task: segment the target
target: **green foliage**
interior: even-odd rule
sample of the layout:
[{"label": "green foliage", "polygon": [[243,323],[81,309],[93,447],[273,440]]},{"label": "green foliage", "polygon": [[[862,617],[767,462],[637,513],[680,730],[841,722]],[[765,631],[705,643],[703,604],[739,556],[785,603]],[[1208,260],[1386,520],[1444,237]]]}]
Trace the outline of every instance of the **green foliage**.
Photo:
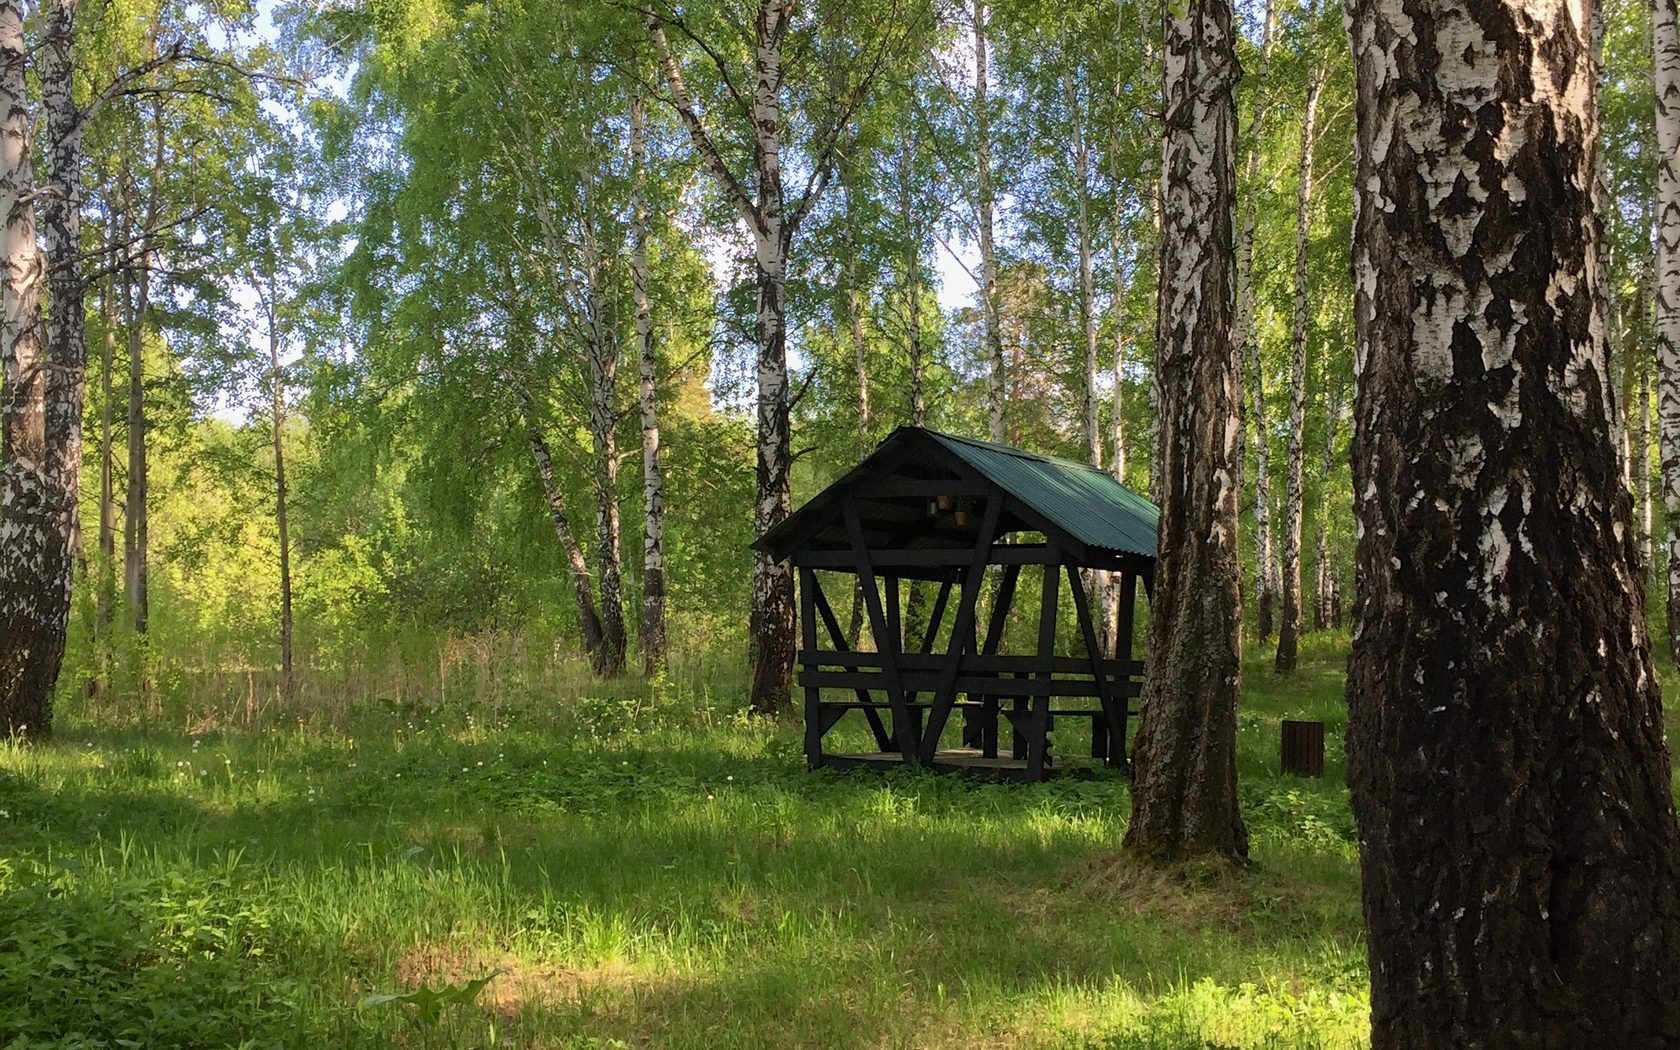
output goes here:
[{"label": "green foliage", "polygon": [[86,873],[84,863],[71,856],[48,862],[28,858],[0,860],[0,1023],[8,1048],[282,1047],[309,1040],[312,1032],[298,1021],[306,998],[302,982],[286,971],[305,962],[296,951],[298,934],[270,903],[249,895],[249,888],[233,881],[234,859],[205,871],[110,876]]},{"label": "green foliage", "polygon": [[[589,683],[584,673],[543,693],[464,676],[438,699],[406,694],[356,703],[336,726],[265,709],[248,725],[241,710],[201,707],[192,732],[121,729],[68,712],[58,742],[0,752],[0,1046],[229,1046],[517,1046],[689,1048],[916,1045],[935,1047],[1363,1047],[1369,1016],[1355,862],[1348,838],[1336,708],[1346,641],[1310,635],[1296,678],[1272,676],[1261,659],[1249,665],[1238,756],[1257,869],[1234,876],[1211,869],[1177,879],[1127,873],[1113,863],[1130,805],[1121,776],[1026,785],[986,784],[904,770],[886,776],[805,772],[798,728],[740,714],[741,687],[726,681]],[[1284,717],[1331,718],[1329,775],[1319,783],[1279,775],[1277,722]]]}]

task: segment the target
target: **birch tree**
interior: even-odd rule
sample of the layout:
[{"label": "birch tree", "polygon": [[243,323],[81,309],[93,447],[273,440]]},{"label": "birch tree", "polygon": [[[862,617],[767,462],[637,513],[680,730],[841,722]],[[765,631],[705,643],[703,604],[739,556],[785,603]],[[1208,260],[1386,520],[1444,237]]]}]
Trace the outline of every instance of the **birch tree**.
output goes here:
[{"label": "birch tree", "polygon": [[668,658],[663,541],[664,533],[664,494],[661,458],[658,400],[658,368],[649,285],[646,128],[645,103],[641,91],[635,89],[630,96],[631,206],[632,238],[632,288],[638,356],[639,408],[642,437],[643,491],[643,594],[638,635],[645,673],[652,677],[663,670]]},{"label": "birch tree", "polygon": [[1270,523],[1270,437],[1265,396],[1265,379],[1256,327],[1253,264],[1264,135],[1273,92],[1270,76],[1270,64],[1276,36],[1274,5],[1269,1],[1265,7],[1254,110],[1246,136],[1241,229],[1236,258],[1237,306],[1236,330],[1244,363],[1251,375],[1252,393],[1245,420],[1245,438],[1252,433],[1256,462],[1254,516],[1255,521],[1257,626],[1261,639],[1271,637],[1273,604],[1278,584]]},{"label": "birch tree", "polygon": [[1308,254],[1314,163],[1314,130],[1322,80],[1322,73],[1315,62],[1309,81],[1302,115],[1296,216],[1291,384],[1281,569],[1282,583],[1282,605],[1274,669],[1280,672],[1293,671],[1297,664],[1298,639],[1302,629],[1302,585],[1301,558],[1304,499],[1304,436],[1308,348],[1310,319]]},{"label": "birch tree", "polygon": [[[797,230],[823,194],[831,178],[837,145],[904,27],[896,27],[898,11],[831,10],[802,22],[801,35],[820,25],[837,34],[852,28],[858,40],[841,49],[818,49],[810,39],[796,39],[802,55],[822,50],[827,68],[801,71],[812,79],[799,87],[819,96],[805,101],[804,183],[795,197],[788,199],[783,158],[788,118],[784,76],[795,5],[793,0],[757,0],[748,34],[750,87],[742,91],[738,66],[677,8],[647,4],[640,8],[671,102],[686,129],[693,151],[748,231],[753,252],[757,298],[755,333],[757,364],[757,491],[754,520],[759,535],[781,522],[790,512],[791,435],[787,351],[787,284],[789,259]],[[790,702],[794,648],[794,592],[792,567],[761,552],[754,554],[753,597],[748,626],[752,665],[751,703],[755,710],[772,714],[784,710]],[[673,49],[667,29],[674,29],[698,48],[729,100],[717,109],[746,117],[751,145],[746,179],[731,160],[721,135],[738,129],[711,107],[703,108],[690,88],[682,57]]]},{"label": "birch tree", "polygon": [[1241,381],[1233,328],[1235,88],[1238,76],[1231,8],[1224,0],[1194,0],[1164,10],[1164,56],[1161,269],[1156,343],[1162,455],[1159,556],[1154,585],[1150,653],[1134,755],[1134,806],[1124,843],[1130,852],[1148,858],[1169,860],[1205,852],[1244,861],[1248,842],[1236,795],[1236,708],[1241,676],[1241,604],[1237,485]]},{"label": "birch tree", "polygon": [[1658,168],[1656,202],[1656,353],[1658,365],[1658,424],[1663,498],[1667,528],[1666,619],[1670,657],[1680,662],[1680,32],[1674,0],[1654,0],[1653,41]]},{"label": "birch tree", "polygon": [[1401,9],[1371,0],[1348,6],[1357,78],[1355,275],[1357,336],[1352,487],[1359,526],[1356,623],[1347,687],[1349,780],[1357,823],[1372,986],[1372,1044],[1375,1050],[1519,1045],[1669,1047],[1680,1030],[1680,857],[1658,685],[1652,670],[1628,501],[1619,481],[1597,271],[1599,224],[1592,208],[1597,126],[1587,28],[1564,7],[1429,0]]},{"label": "birch tree", "polygon": [[38,318],[45,267],[37,239],[32,108],[26,76],[30,46],[26,39],[24,6],[14,0],[0,0],[0,268],[0,492],[0,736],[50,733],[52,678],[44,657],[51,646],[52,600],[58,586],[57,521],[47,422],[48,366]]}]

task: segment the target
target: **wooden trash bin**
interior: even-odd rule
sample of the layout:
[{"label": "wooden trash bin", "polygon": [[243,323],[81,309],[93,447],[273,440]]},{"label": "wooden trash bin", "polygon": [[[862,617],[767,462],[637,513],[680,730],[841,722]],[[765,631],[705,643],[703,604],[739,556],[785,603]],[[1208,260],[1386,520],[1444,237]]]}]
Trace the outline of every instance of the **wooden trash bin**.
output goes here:
[{"label": "wooden trash bin", "polygon": [[1324,770],[1324,741],[1325,723],[1316,721],[1283,720],[1282,725],[1282,766],[1284,772],[1300,776],[1322,777]]}]

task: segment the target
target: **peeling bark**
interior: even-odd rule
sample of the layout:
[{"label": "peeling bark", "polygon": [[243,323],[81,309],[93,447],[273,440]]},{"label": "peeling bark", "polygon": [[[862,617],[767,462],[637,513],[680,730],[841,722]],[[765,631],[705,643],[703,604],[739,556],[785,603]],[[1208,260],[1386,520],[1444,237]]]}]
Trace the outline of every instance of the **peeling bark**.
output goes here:
[{"label": "peeling bark", "polygon": [[658,413],[657,363],[649,287],[650,281],[647,245],[649,218],[645,191],[646,179],[645,111],[642,95],[635,91],[630,99],[632,186],[632,250],[631,255],[632,287],[639,366],[639,401],[642,442],[644,512],[643,595],[638,635],[645,674],[651,677],[664,670],[668,659],[663,543],[664,517],[663,481]]},{"label": "peeling bark", "polygon": [[1235,89],[1238,75],[1231,8],[1225,0],[1190,0],[1164,11],[1164,140],[1162,168],[1163,228],[1156,345],[1162,440],[1160,555],[1155,571],[1150,653],[1134,756],[1134,807],[1124,843],[1129,852],[1166,861],[1205,852],[1246,861],[1247,839],[1236,796],[1236,709],[1241,673],[1241,598],[1237,484],[1241,382],[1233,330]]},{"label": "peeling bark", "polygon": [[602,651],[604,643],[604,633],[594,600],[593,585],[587,562],[565,509],[563,496],[556,481],[550,450],[535,419],[533,407],[528,396],[522,395],[528,441],[550,513],[551,521],[566,557],[571,576],[584,649],[596,673],[604,673]]},{"label": "peeling bark", "polygon": [[618,467],[619,461],[616,432],[619,337],[607,315],[606,291],[607,269],[596,242],[592,216],[586,215],[582,224],[583,236],[582,252],[589,328],[586,367],[589,396],[588,420],[592,447],[592,478],[595,501],[597,577],[602,640],[595,671],[604,676],[620,676],[626,667],[627,645],[622,593],[622,564]]},{"label": "peeling bark", "polygon": [[1314,159],[1314,135],[1317,107],[1322,85],[1322,70],[1315,68],[1308,86],[1301,127],[1299,173],[1296,220],[1291,386],[1281,569],[1282,583],[1282,606],[1275,662],[1276,672],[1291,672],[1297,665],[1298,639],[1302,629],[1302,523],[1304,507],[1304,432],[1310,311],[1308,279],[1308,254]]},{"label": "peeling bark", "polygon": [[1358,829],[1372,986],[1372,1048],[1674,1047],[1680,1040],[1680,857],[1658,686],[1652,671],[1628,500],[1617,471],[1597,268],[1599,226],[1592,201],[1597,133],[1589,45],[1579,11],[1496,0],[1351,0],[1348,7],[1358,91],[1354,268],[1357,329],[1353,478],[1359,533],[1354,645],[1347,684],[1349,777]]},{"label": "peeling bark", "polygon": [[43,660],[54,580],[56,516],[47,419],[48,368],[38,319],[44,266],[36,238],[31,110],[26,75],[29,47],[24,35],[24,8],[18,0],[0,0],[0,306],[0,528],[0,737],[50,732],[52,683]]},{"label": "peeling bark", "polygon": [[1275,43],[1275,5],[1266,3],[1254,114],[1248,130],[1243,185],[1246,191],[1236,260],[1237,302],[1236,332],[1242,348],[1242,358],[1252,373],[1252,401],[1245,414],[1244,441],[1253,434],[1256,461],[1255,494],[1256,588],[1259,638],[1266,639],[1272,635],[1272,605],[1277,589],[1277,567],[1273,550],[1270,521],[1270,432],[1267,422],[1263,367],[1257,334],[1253,282],[1253,249],[1256,231],[1264,126],[1271,104],[1270,61]]},{"label": "peeling bark", "polygon": [[[786,271],[790,244],[799,221],[819,196],[831,163],[832,141],[819,150],[814,180],[793,215],[786,211],[782,175],[783,115],[782,109],[783,47],[794,13],[794,0],[758,0],[753,23],[753,85],[750,115],[754,138],[752,192],[735,177],[704,124],[666,37],[663,24],[650,5],[641,7],[645,24],[677,109],[695,150],[752,233],[757,287],[757,432],[755,530],[760,536],[786,518],[791,508],[790,408],[786,348]],[[794,586],[791,564],[755,552],[749,634],[752,667],[751,704],[760,713],[778,714],[790,706],[795,638]]]},{"label": "peeling bark", "polygon": [[1339,391],[1333,388],[1326,395],[1324,437],[1320,470],[1320,480],[1316,514],[1314,627],[1319,630],[1329,629],[1334,623],[1335,589],[1335,576],[1330,560],[1329,541],[1330,482],[1335,466],[1335,449],[1343,402]]},{"label": "peeling bark", "polygon": [[1654,0],[1653,32],[1656,128],[1658,143],[1656,241],[1656,354],[1658,365],[1658,419],[1663,501],[1665,506],[1667,559],[1666,596],[1668,645],[1671,658],[1680,663],[1680,33],[1675,0]]}]

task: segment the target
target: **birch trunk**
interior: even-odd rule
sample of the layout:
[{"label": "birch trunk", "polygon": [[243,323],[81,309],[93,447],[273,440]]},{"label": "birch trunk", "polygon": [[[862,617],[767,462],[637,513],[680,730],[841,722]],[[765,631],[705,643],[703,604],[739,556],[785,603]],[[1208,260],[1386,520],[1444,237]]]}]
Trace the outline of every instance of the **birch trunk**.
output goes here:
[{"label": "birch trunk", "polygon": [[626,667],[627,645],[622,593],[622,566],[616,425],[616,399],[619,358],[618,335],[607,316],[606,290],[607,268],[596,241],[592,217],[586,215],[583,224],[583,252],[589,316],[589,335],[587,353],[587,377],[589,388],[589,425],[593,455],[592,477],[595,500],[596,551],[602,643],[596,672],[607,677],[621,675]]},{"label": "birch trunk", "polygon": [[113,376],[115,361],[116,330],[118,325],[113,276],[105,281],[102,296],[102,316],[103,338],[101,364],[100,475],[99,520],[99,575],[96,600],[97,668],[95,676],[89,683],[90,694],[108,688],[112,656],[111,627],[114,621],[116,589],[116,502],[114,486],[114,455],[113,432],[115,398]]},{"label": "birch trunk", "polygon": [[521,394],[528,440],[555,532],[568,562],[584,650],[597,674],[602,673],[604,639],[601,621],[597,611],[588,564],[565,510],[563,495],[557,484],[550,451],[535,418],[534,408],[528,395]]},{"label": "birch trunk", "polygon": [[1281,561],[1282,605],[1275,662],[1277,672],[1292,672],[1297,666],[1298,638],[1302,628],[1302,590],[1301,561],[1304,500],[1304,427],[1309,320],[1308,253],[1314,157],[1314,130],[1322,77],[1316,67],[1309,81],[1301,128],[1296,225],[1290,414],[1287,452],[1283,547]]},{"label": "birch trunk", "polygon": [[293,652],[293,611],[288,510],[288,492],[284,450],[285,399],[284,379],[280,358],[280,333],[278,320],[275,283],[271,274],[266,301],[271,389],[272,445],[281,609],[280,629],[281,669],[281,696],[289,700],[294,695]]},{"label": "birch trunk", "polygon": [[[844,171],[842,191],[844,216],[847,232],[845,255],[842,273],[843,286],[840,291],[844,302],[849,337],[853,354],[856,385],[855,412],[858,424],[857,454],[860,461],[870,452],[870,398],[867,350],[862,321],[861,292],[857,270],[857,227],[855,222],[852,178],[849,165]],[[864,612],[863,581],[859,578],[854,581],[847,637],[861,641]]]},{"label": "birch trunk", "polygon": [[1320,470],[1320,481],[1316,511],[1314,627],[1319,630],[1330,629],[1334,618],[1334,574],[1330,564],[1329,541],[1330,480],[1335,466],[1335,446],[1342,408],[1341,397],[1333,387],[1326,395],[1326,413]]},{"label": "birch trunk", "polygon": [[1238,74],[1231,8],[1225,0],[1191,0],[1164,10],[1163,230],[1156,344],[1162,439],[1160,553],[1155,572],[1149,659],[1134,757],[1134,807],[1124,844],[1134,854],[1163,861],[1204,853],[1246,860],[1248,837],[1238,809],[1236,786],[1236,708],[1241,676],[1241,604],[1237,477],[1241,382],[1233,332],[1235,90]]},{"label": "birch trunk", "polygon": [[1655,586],[1655,565],[1653,543],[1653,496],[1651,480],[1650,445],[1653,420],[1652,421],[1650,378],[1651,369],[1649,356],[1641,354],[1638,373],[1637,400],[1638,421],[1634,451],[1635,475],[1635,494],[1639,504],[1639,526],[1640,564],[1647,591]]},{"label": "birch trunk", "polygon": [[129,363],[127,401],[127,485],[124,521],[124,559],[126,600],[133,630],[143,636],[148,628],[148,575],[147,556],[149,545],[147,454],[147,419],[144,398],[144,323],[149,310],[149,251],[141,249],[138,266],[125,293],[128,308],[127,333]]},{"label": "birch trunk", "polygon": [[1655,95],[1655,120],[1658,144],[1656,239],[1656,353],[1659,371],[1658,392],[1658,419],[1663,501],[1665,508],[1667,560],[1666,593],[1668,647],[1671,659],[1680,661],[1680,27],[1676,20],[1676,0],[1654,0],[1653,33]]},{"label": "birch trunk", "polygon": [[1597,276],[1598,230],[1592,196],[1597,124],[1585,27],[1565,9],[1502,0],[1420,0],[1402,10],[1381,0],[1352,0],[1349,11],[1358,105],[1354,271],[1357,330],[1353,487],[1360,530],[1354,641],[1347,685],[1349,779],[1357,824],[1371,973],[1372,1050],[1484,1047],[1674,1047],[1680,1034],[1680,856],[1659,692],[1650,657],[1628,499],[1618,477]]},{"label": "birch trunk", "polygon": [[[783,122],[781,91],[783,74],[782,49],[793,13],[793,0],[761,0],[755,22],[755,72],[752,110],[755,138],[754,165],[756,193],[755,257],[757,269],[758,419],[756,532],[762,536],[790,514],[791,489],[790,410],[786,350],[786,264],[793,230],[785,218],[781,161]],[[758,712],[779,713],[788,707],[791,697],[795,623],[792,565],[759,552],[755,557],[751,636],[755,653],[751,702]]]},{"label": "birch trunk", "polygon": [[0,267],[0,458],[0,737],[50,734],[52,681],[44,672],[54,584],[55,510],[47,421],[47,363],[38,319],[44,268],[36,237],[30,96],[25,76],[30,48],[24,37],[25,8],[16,0],[0,0]]},{"label": "birch trunk", "polygon": [[925,352],[922,324],[922,263],[923,229],[917,214],[914,188],[913,145],[908,126],[901,128],[898,158],[898,171],[900,220],[905,236],[903,267],[907,333],[906,338],[910,367],[910,424],[915,427],[925,427],[927,410],[925,391]]},{"label": "birch trunk", "polygon": [[[782,177],[782,50],[793,16],[794,0],[758,0],[752,36],[754,64],[751,116],[754,137],[752,191],[735,178],[701,119],[659,19],[649,5],[640,10],[676,107],[695,149],[752,233],[757,291],[757,430],[755,528],[759,536],[781,522],[790,512],[790,413],[786,352],[786,263],[798,216],[786,215]],[[749,629],[752,671],[750,705],[763,714],[778,714],[788,707],[791,695],[795,621],[793,576],[790,564],[756,552]],[[808,210],[822,188],[818,181],[800,204]],[[827,154],[818,159],[819,170],[827,171]]]},{"label": "birch trunk", "polygon": [[657,364],[650,296],[650,272],[647,247],[649,218],[646,197],[645,103],[639,91],[630,100],[632,185],[632,287],[639,366],[639,385],[644,507],[643,596],[638,634],[645,673],[652,678],[664,670],[668,659],[663,545],[664,509],[657,385]]},{"label": "birch trunk", "polygon": [[1242,358],[1252,373],[1252,402],[1245,416],[1244,441],[1253,433],[1256,460],[1255,503],[1257,626],[1261,640],[1272,635],[1272,612],[1277,586],[1277,572],[1270,527],[1270,439],[1264,391],[1264,376],[1256,326],[1253,281],[1253,249],[1256,232],[1263,135],[1271,99],[1269,72],[1275,37],[1275,13],[1269,1],[1265,10],[1255,107],[1247,138],[1243,186],[1246,192],[1240,237],[1237,250],[1237,336],[1241,343]]},{"label": "birch trunk", "polygon": [[992,442],[1001,443],[1005,440],[1006,365],[1000,324],[993,222],[994,211],[989,90],[987,19],[985,0],[974,0],[973,9],[975,64],[974,106],[975,113],[979,249],[981,254],[981,288],[985,335],[991,365],[988,382],[989,437]]}]

